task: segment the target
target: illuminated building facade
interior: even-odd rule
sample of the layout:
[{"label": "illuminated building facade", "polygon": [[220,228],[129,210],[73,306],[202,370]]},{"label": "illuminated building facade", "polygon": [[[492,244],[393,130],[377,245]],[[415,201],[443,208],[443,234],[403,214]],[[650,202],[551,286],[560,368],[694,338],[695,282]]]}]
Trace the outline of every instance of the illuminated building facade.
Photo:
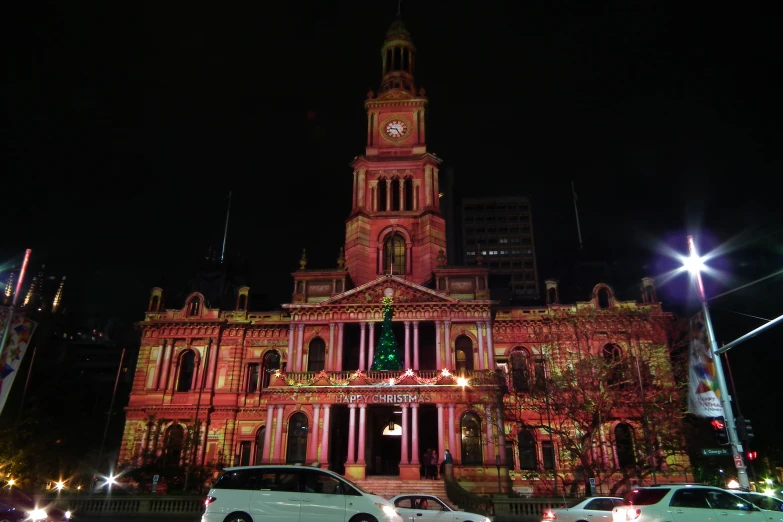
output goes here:
[{"label": "illuminated building facade", "polygon": [[[405,26],[398,19],[389,28],[382,50],[383,75],[379,92],[370,91],[366,100],[367,128],[365,153],[353,160],[353,194],[345,241],[333,269],[310,269],[304,252],[293,278],[292,301],[275,312],[252,313],[248,287],[238,287],[232,309],[209,309],[203,294],[191,292],[180,309],[164,309],[162,288],[153,288],[141,332],[141,345],[119,461],[138,464],[149,456],[172,464],[219,465],[273,463],[315,463],[359,480],[369,475],[391,475],[406,479],[419,479],[423,452],[433,448],[441,461],[447,448],[453,454],[455,475],[466,481],[497,483],[496,454],[504,488],[513,480],[528,480],[511,472],[520,466],[516,427],[505,423],[510,360],[529,362],[512,354],[545,355],[547,342],[538,333],[539,325],[568,324],[568,313],[606,305],[606,315],[615,309],[638,307],[635,303],[616,303],[608,287],[597,287],[593,301],[566,306],[558,305],[556,282],[550,290],[551,304],[538,308],[496,310],[489,294],[487,266],[447,267],[445,225],[439,206],[439,158],[426,150],[427,97],[414,84],[415,47]],[[393,299],[394,329],[403,363],[403,371],[374,371],[371,366],[379,343],[385,296]],[[593,337],[589,349],[600,352],[609,330]],[[660,305],[652,301],[638,306],[664,318]]]}]

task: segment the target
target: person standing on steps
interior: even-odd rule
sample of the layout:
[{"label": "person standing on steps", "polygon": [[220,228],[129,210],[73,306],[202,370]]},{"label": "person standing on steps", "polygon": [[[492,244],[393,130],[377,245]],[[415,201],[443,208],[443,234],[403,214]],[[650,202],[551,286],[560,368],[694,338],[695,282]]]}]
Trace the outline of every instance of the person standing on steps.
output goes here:
[{"label": "person standing on steps", "polygon": [[430,458],[431,474],[432,472],[431,478],[436,481],[438,477],[438,457],[436,452],[437,451],[433,449],[430,454]]},{"label": "person standing on steps", "polygon": [[446,449],[445,452],[444,460],[441,464],[440,468],[440,473],[442,478],[445,478],[446,472],[445,473],[445,468],[447,464],[453,464],[453,459],[449,449]]}]

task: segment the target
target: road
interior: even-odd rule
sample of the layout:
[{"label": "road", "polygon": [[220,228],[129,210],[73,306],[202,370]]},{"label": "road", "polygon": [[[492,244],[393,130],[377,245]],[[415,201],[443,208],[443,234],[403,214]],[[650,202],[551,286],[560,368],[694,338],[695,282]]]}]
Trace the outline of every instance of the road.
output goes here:
[{"label": "road", "polygon": [[141,517],[126,517],[114,515],[107,515],[98,517],[89,516],[77,517],[75,521],[82,522],[165,522],[200,522],[200,517],[191,517],[191,518],[176,516],[165,516],[151,517],[147,516]]}]

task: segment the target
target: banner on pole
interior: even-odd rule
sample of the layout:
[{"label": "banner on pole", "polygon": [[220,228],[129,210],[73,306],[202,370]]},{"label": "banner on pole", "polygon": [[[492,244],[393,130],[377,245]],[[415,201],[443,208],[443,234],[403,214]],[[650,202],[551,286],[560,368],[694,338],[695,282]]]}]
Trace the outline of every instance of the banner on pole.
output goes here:
[{"label": "banner on pole", "polygon": [[700,312],[691,318],[690,325],[688,405],[690,413],[700,417],[716,417],[724,415],[719,389],[716,377],[716,356],[712,351],[703,314]]},{"label": "banner on pole", "polygon": [[[0,361],[0,414],[3,410],[9,393],[30,341],[34,332],[37,323],[29,319],[23,314],[15,313],[4,352]],[[5,326],[10,314],[8,308],[0,307],[0,333]]]}]

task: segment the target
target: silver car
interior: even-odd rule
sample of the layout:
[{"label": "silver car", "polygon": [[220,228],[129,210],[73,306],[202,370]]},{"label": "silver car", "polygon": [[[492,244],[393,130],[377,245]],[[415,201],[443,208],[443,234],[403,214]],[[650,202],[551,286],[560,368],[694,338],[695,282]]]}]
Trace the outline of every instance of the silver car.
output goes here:
[{"label": "silver car", "polygon": [[622,498],[616,497],[591,497],[583,499],[577,499],[567,503],[564,507],[550,509],[545,511],[542,516],[541,522],[612,522],[612,511],[614,507],[622,505]]},{"label": "silver car", "polygon": [[406,494],[393,497],[390,500],[402,517],[404,522],[411,522],[411,520],[419,522],[491,522],[489,518],[479,514],[454,510],[439,498],[437,496],[417,494]]}]

